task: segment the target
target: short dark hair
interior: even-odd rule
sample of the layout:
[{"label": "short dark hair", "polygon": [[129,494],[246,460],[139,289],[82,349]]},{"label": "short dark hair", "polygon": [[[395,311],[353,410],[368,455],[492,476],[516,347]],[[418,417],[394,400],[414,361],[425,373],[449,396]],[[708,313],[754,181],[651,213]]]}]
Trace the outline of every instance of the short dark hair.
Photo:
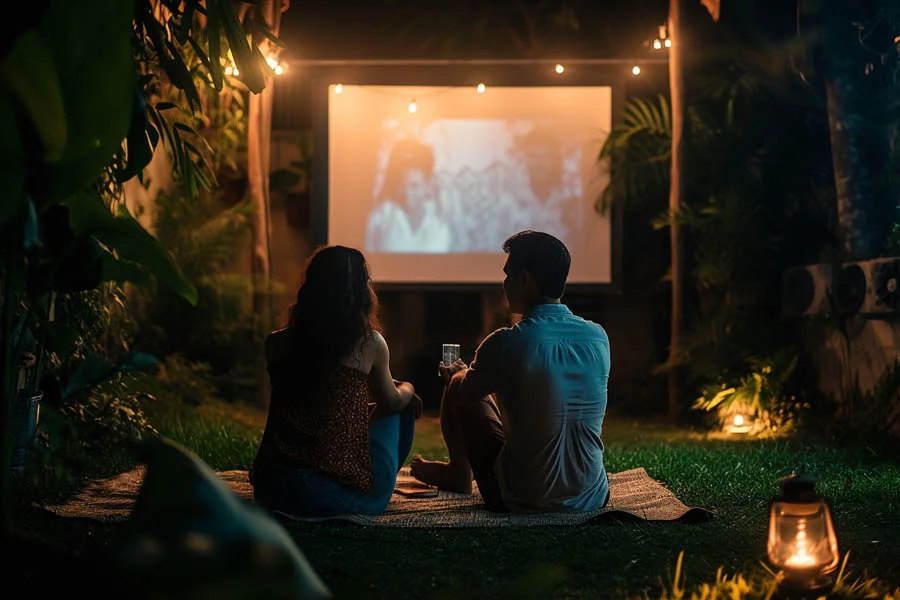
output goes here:
[{"label": "short dark hair", "polygon": [[564,293],[571,262],[570,253],[562,241],[548,233],[530,230],[525,230],[511,236],[502,245],[503,251],[509,255],[509,263],[515,269],[528,271],[534,279],[542,296],[549,298],[561,298]]}]

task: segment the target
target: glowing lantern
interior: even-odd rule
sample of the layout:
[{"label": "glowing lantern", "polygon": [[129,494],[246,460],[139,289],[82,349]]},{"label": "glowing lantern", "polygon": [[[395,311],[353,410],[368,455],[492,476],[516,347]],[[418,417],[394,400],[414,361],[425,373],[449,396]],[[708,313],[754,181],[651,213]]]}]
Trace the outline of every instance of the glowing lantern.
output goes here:
[{"label": "glowing lantern", "polygon": [[770,562],[780,570],[776,579],[777,586],[784,592],[818,592],[830,589],[834,582],[832,575],[839,562],[838,545],[828,501],[815,493],[815,483],[813,479],[802,475],[793,474],[778,480],[782,492],[770,501],[767,551]]}]

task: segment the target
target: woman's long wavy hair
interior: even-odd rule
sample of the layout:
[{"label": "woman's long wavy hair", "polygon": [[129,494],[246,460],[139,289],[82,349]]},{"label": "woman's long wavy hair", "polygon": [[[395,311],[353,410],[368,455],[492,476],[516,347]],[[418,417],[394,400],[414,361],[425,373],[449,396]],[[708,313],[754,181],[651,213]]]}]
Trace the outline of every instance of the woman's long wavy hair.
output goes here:
[{"label": "woman's long wavy hair", "polygon": [[316,358],[313,362],[320,364],[334,362],[350,355],[360,340],[366,338],[374,331],[380,331],[377,296],[372,286],[367,263],[362,253],[357,249],[336,245],[319,247],[309,259],[306,266],[303,281],[298,290],[295,302],[290,308],[287,327],[295,333],[294,339]]}]

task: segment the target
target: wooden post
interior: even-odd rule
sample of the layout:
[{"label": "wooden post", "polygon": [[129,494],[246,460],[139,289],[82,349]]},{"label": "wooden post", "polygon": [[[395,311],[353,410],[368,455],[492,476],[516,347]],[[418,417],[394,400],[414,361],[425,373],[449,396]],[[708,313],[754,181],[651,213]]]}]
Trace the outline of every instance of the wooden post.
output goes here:
[{"label": "wooden post", "polygon": [[[253,283],[252,309],[265,327],[271,326],[273,310],[270,286],[271,276],[271,217],[269,185],[272,109],[274,81],[270,80],[260,93],[250,95],[248,106],[247,156],[248,164],[248,191],[254,207],[252,219],[252,244],[251,271]],[[278,36],[281,14],[286,6],[278,0],[263,0],[258,4],[258,9],[274,34]],[[259,405],[267,408],[269,393],[267,377],[262,376],[257,392]],[[270,44],[268,38],[260,41],[260,49],[264,55]]]},{"label": "wooden post", "polygon": [[[683,40],[681,36],[681,0],[669,0],[668,34],[673,43],[669,50],[669,76],[672,128],[670,193],[669,197],[671,268],[671,317],[669,358],[670,364],[675,362],[681,340],[684,308],[683,271],[683,237],[677,219],[681,204],[683,192],[682,163],[684,142],[683,135],[684,123]],[[668,416],[670,420],[676,420],[682,412],[681,368],[673,366],[668,373]]]}]

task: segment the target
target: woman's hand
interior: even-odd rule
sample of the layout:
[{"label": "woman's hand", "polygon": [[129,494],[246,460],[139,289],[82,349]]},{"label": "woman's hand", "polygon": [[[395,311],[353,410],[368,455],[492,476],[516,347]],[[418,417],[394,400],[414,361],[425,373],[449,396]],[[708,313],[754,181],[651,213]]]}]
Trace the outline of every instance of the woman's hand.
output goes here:
[{"label": "woman's hand", "polygon": [[418,420],[422,416],[424,407],[423,402],[418,394],[414,394],[410,401],[410,405],[412,408],[415,419]]}]

